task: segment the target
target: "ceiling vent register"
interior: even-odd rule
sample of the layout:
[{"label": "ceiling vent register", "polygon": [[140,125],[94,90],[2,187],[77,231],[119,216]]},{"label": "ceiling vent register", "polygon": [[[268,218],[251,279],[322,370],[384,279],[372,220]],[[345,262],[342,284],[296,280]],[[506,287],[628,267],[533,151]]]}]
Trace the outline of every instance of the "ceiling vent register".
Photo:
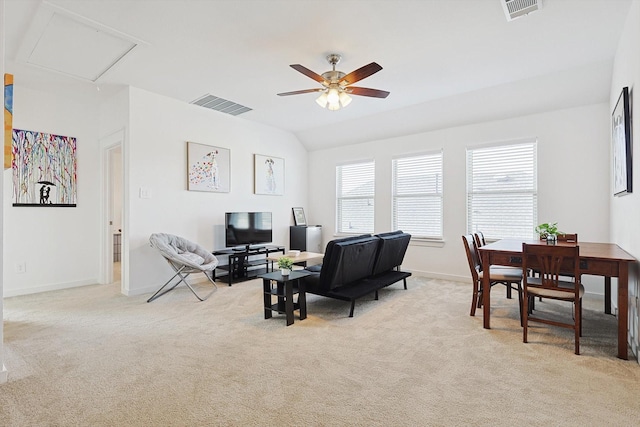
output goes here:
[{"label": "ceiling vent register", "polygon": [[241,114],[253,110],[247,107],[225,99],[208,94],[207,94],[191,102],[191,104],[198,105],[206,108],[236,116]]},{"label": "ceiling vent register", "polygon": [[542,8],[542,0],[502,0],[502,5],[508,22],[515,19],[526,15],[530,13],[538,10]]}]

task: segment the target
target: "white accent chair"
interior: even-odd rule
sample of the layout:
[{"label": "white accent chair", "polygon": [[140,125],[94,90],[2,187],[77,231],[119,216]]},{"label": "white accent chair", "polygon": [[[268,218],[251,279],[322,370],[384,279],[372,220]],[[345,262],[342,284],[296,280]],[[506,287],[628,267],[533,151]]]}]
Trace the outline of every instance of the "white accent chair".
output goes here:
[{"label": "white accent chair", "polygon": [[[211,274],[218,264],[218,259],[211,253],[197,244],[178,236],[162,233],[155,233],[150,236],[150,245],[158,250],[167,261],[176,273],[146,301],[150,302],[159,297],[176,288],[182,281],[200,301],[206,300],[217,288],[217,286],[212,278]],[[209,294],[204,297],[199,296],[186,279],[191,273],[203,273],[214,286],[214,289]],[[180,277],[178,281],[167,289],[165,289],[176,277]]]}]

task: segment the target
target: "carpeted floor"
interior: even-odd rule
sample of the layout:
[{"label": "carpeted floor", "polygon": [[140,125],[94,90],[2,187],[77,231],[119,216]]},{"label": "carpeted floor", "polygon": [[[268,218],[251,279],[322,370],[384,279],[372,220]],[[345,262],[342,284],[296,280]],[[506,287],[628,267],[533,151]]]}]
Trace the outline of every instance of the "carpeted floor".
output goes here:
[{"label": "carpeted floor", "polygon": [[[541,325],[530,328],[530,344],[523,344],[517,311],[517,299],[505,300],[503,288],[493,289],[492,330],[483,330],[481,310],[475,318],[468,315],[472,287],[466,284],[412,277],[405,292],[400,283],[381,291],[378,302],[369,297],[356,304],[355,318],[348,318],[349,303],[309,295],[307,319],[286,328],[282,314],[268,320],[263,319],[261,284],[258,280],[227,286],[222,284],[208,301],[198,302],[184,286],[147,305],[145,296],[124,297],[115,286],[92,286],[5,299],[5,359],[9,374],[8,382],[0,387],[0,424],[6,426],[390,426],[637,425],[640,408],[640,367],[637,362],[616,359],[616,318],[603,314],[601,301],[585,304],[582,355],[574,355],[571,331]],[[571,310],[544,301],[536,309]]]}]

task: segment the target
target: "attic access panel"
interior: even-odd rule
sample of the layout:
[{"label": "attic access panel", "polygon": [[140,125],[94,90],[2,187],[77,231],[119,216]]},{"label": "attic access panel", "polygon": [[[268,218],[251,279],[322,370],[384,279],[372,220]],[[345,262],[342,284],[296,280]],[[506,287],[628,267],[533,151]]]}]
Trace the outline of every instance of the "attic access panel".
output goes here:
[{"label": "attic access panel", "polygon": [[133,42],[111,34],[58,13],[54,13],[48,23],[41,29],[41,33],[27,60],[27,63],[76,77],[94,82],[137,45]]}]

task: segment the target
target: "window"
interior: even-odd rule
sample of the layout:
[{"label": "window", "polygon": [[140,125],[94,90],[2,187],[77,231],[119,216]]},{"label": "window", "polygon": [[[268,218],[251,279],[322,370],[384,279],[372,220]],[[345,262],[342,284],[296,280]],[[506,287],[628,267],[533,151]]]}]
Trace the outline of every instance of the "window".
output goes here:
[{"label": "window", "polygon": [[373,233],[374,227],[374,216],[375,164],[373,160],[368,162],[339,165],[336,168],[336,232],[357,234],[366,233]]},{"label": "window", "polygon": [[537,222],[537,143],[534,139],[525,142],[470,149],[467,150],[467,226],[468,232],[482,231],[488,239],[513,238],[533,238],[534,228]]},{"label": "window", "polygon": [[411,234],[414,238],[443,238],[443,187],[442,166],[443,158],[441,150],[440,152],[393,159],[392,164],[393,193],[392,198],[392,220],[393,230],[399,229]]}]

